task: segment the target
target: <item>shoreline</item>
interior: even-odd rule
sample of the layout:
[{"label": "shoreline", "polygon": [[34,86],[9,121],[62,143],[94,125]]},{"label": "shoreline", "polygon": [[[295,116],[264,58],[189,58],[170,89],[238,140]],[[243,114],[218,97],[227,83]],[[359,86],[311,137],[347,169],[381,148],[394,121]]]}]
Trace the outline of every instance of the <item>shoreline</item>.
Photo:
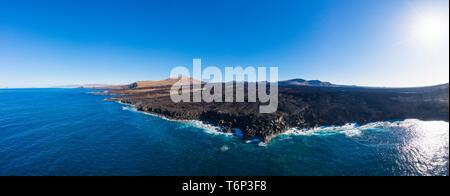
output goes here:
[{"label": "shoreline", "polygon": [[[409,119],[417,119],[425,121],[438,120],[448,121],[448,85],[427,88],[400,90],[395,89],[379,90],[361,88],[357,89],[343,87],[326,88],[318,87],[312,87],[284,86],[279,88],[278,103],[278,109],[275,113],[263,114],[259,113],[258,108],[265,103],[257,102],[245,102],[241,103],[235,102],[214,102],[210,103],[204,102],[189,102],[175,103],[169,98],[170,86],[162,86],[158,83],[151,87],[129,88],[120,90],[112,89],[106,89],[102,92],[92,93],[96,95],[109,95],[106,100],[128,105],[140,112],[173,121],[184,122],[199,122],[206,126],[213,127],[223,133],[236,135],[244,140],[251,141],[257,138],[266,143],[278,135],[294,130],[309,130],[323,127],[344,126],[349,124],[366,125],[370,123],[390,121],[399,121]],[[416,93],[404,93],[414,91]]]},{"label": "shoreline", "polygon": [[[201,129],[210,130],[215,130],[213,131],[208,131],[208,133],[220,135],[232,136],[234,134],[232,133],[223,132],[221,127],[216,126],[209,124],[209,123],[198,120],[191,120],[173,119],[160,114],[143,111],[138,110],[134,105],[126,103],[124,103],[120,101],[111,101],[117,103],[121,105],[127,106],[133,108],[130,111],[139,113],[162,119],[167,121],[174,122],[186,123],[187,124],[192,123],[189,125],[196,124],[201,124],[199,125],[193,125],[193,126]],[[112,100],[108,100],[106,101],[110,101]]]},{"label": "shoreline", "polygon": [[[154,117],[160,118],[160,119],[172,122],[178,122],[188,124],[194,127],[202,129],[209,134],[219,135],[230,136],[234,138],[239,139],[246,143],[256,143],[260,146],[266,146],[274,139],[281,136],[285,135],[289,136],[294,135],[313,135],[318,132],[328,132],[341,133],[349,137],[360,136],[362,130],[374,129],[378,128],[391,127],[403,127],[407,125],[412,123],[423,122],[438,122],[449,123],[448,121],[438,120],[429,120],[429,121],[417,119],[409,118],[411,119],[394,120],[378,121],[360,125],[354,122],[353,123],[349,122],[344,125],[320,126],[308,128],[290,128],[284,131],[277,134],[272,135],[268,137],[264,140],[260,137],[258,141],[254,140],[257,138],[249,139],[245,139],[236,135],[236,133],[230,132],[225,132],[223,127],[215,126],[207,122],[199,120],[192,120],[174,119],[160,114],[154,113],[138,110],[135,105],[123,102],[119,100],[115,100],[105,99],[107,101],[111,101],[132,108],[131,112],[136,112]],[[237,128],[231,128],[234,129],[239,129]]]},{"label": "shoreline", "polygon": [[[268,144],[272,139],[289,131],[289,129],[281,133],[271,136],[269,140],[265,140],[262,138],[253,138],[246,139],[245,140],[243,136],[237,136],[237,134],[232,132],[225,132],[226,129],[222,127],[213,125],[207,122],[199,120],[190,120],[176,119],[165,116],[160,114],[143,111],[139,110],[135,105],[127,103],[125,103],[119,100],[112,100],[108,98],[107,97],[106,101],[110,101],[115,102],[121,105],[127,106],[132,108],[134,110],[131,112],[136,112],[154,117],[160,118],[160,119],[172,122],[174,122],[187,123],[185,124],[193,123],[189,125],[191,125],[197,128],[207,130],[206,132],[210,134],[230,136],[232,136],[237,139],[239,139],[247,143],[258,143],[259,146],[264,146]],[[234,129],[239,129],[237,128],[231,128]],[[256,139],[259,140],[256,142]],[[215,131],[210,131],[213,130]]]}]

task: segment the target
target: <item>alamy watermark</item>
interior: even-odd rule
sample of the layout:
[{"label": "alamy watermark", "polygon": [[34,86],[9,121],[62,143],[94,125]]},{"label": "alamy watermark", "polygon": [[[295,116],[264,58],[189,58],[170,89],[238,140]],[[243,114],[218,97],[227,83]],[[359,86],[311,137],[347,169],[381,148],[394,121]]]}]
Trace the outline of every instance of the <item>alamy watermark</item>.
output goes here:
[{"label": "alamy watermark", "polygon": [[[205,102],[209,103],[214,102],[260,102],[259,113],[273,113],[277,111],[278,105],[278,67],[257,67],[249,66],[244,68],[239,66],[235,67],[224,67],[224,73],[219,67],[209,66],[203,69],[201,63],[201,59],[193,59],[192,75],[187,67],[180,66],[173,68],[170,74],[170,78],[179,78],[178,82],[173,84],[170,91],[170,96],[173,102]],[[245,96],[247,90],[247,100]],[[183,79],[184,75],[188,77]]]}]

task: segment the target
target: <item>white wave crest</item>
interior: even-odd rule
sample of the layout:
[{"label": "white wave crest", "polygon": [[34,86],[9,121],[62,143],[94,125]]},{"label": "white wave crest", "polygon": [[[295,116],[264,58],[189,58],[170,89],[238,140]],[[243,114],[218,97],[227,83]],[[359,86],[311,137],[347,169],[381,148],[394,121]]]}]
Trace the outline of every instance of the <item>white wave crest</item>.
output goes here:
[{"label": "white wave crest", "polygon": [[127,111],[139,112],[133,107],[127,106],[126,106],[122,106],[122,110]]},{"label": "white wave crest", "polygon": [[294,128],[290,129],[283,134],[292,135],[303,135],[307,136],[314,135],[332,135],[340,133],[344,134],[349,137],[352,137],[361,135],[361,130],[356,127],[358,126],[354,123],[348,123],[348,124],[341,126],[318,127],[310,129],[302,129]]},{"label": "white wave crest", "polygon": [[231,136],[234,134],[230,133],[226,133],[222,131],[220,127],[219,127],[204,123],[204,122],[196,120],[176,120],[165,117],[161,115],[145,112],[137,110],[133,105],[124,103],[119,101],[117,102],[120,104],[125,106],[122,106],[122,110],[135,112],[155,117],[165,120],[175,122],[180,122],[187,126],[201,129],[205,132],[209,134],[218,135],[224,135]]},{"label": "white wave crest", "polygon": [[[323,136],[328,135],[343,134],[348,137],[357,137],[361,136],[364,131],[373,130],[385,130],[389,128],[409,128],[417,126],[425,126],[429,123],[434,122],[439,122],[441,121],[423,121],[415,119],[405,119],[407,120],[391,122],[387,121],[376,122],[363,125],[360,126],[355,123],[349,123],[342,126],[334,126],[318,127],[310,129],[303,129],[293,128],[289,130],[284,133],[286,135],[305,135],[303,136],[319,135]],[[441,122],[444,124],[448,126],[448,122]]]},{"label": "white wave crest", "polygon": [[178,122],[182,122],[190,126],[202,129],[203,130],[207,133],[217,135],[224,135],[231,136],[234,134],[230,133],[226,133],[222,131],[220,127],[219,127],[204,123],[204,122],[196,120],[181,120]]}]

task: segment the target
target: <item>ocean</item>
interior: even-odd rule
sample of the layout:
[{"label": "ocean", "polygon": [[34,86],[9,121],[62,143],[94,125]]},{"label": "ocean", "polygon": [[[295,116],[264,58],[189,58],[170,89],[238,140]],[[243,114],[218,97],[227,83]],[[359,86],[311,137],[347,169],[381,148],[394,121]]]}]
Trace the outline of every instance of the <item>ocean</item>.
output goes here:
[{"label": "ocean", "polygon": [[231,135],[221,133],[216,128],[194,121],[173,121],[135,111],[132,107],[104,100],[107,96],[87,94],[93,90],[81,89],[0,89],[0,175],[152,175],[163,176],[186,175],[237,175],[241,176],[254,175],[304,175],[308,176],[357,175],[395,176],[400,175],[449,175],[449,123],[440,121],[423,121],[411,119],[395,122],[381,122],[364,125],[349,124],[341,127],[324,127],[307,130],[292,130],[276,137],[267,144],[242,140]]}]

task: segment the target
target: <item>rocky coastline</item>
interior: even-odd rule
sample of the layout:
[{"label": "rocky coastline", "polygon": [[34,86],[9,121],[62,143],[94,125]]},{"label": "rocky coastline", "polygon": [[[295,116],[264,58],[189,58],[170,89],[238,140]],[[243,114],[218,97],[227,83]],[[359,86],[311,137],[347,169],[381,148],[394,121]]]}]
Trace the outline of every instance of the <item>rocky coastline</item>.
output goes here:
[{"label": "rocky coastline", "polygon": [[279,85],[279,103],[277,112],[269,114],[262,114],[258,112],[259,105],[265,103],[235,103],[207,103],[203,102],[197,103],[186,102],[176,103],[172,102],[169,95],[170,85],[160,85],[140,86],[135,84],[123,89],[110,89],[99,94],[114,94],[114,96],[107,99],[131,105],[139,111],[158,115],[175,120],[197,120],[221,128],[223,132],[239,134],[246,140],[251,140],[257,138],[267,143],[271,138],[292,128],[307,129],[322,126],[340,126],[349,123],[355,123],[362,125],[373,122],[412,119],[449,121],[449,84],[428,87],[414,88],[374,88],[343,86],[319,86],[287,85]]}]

